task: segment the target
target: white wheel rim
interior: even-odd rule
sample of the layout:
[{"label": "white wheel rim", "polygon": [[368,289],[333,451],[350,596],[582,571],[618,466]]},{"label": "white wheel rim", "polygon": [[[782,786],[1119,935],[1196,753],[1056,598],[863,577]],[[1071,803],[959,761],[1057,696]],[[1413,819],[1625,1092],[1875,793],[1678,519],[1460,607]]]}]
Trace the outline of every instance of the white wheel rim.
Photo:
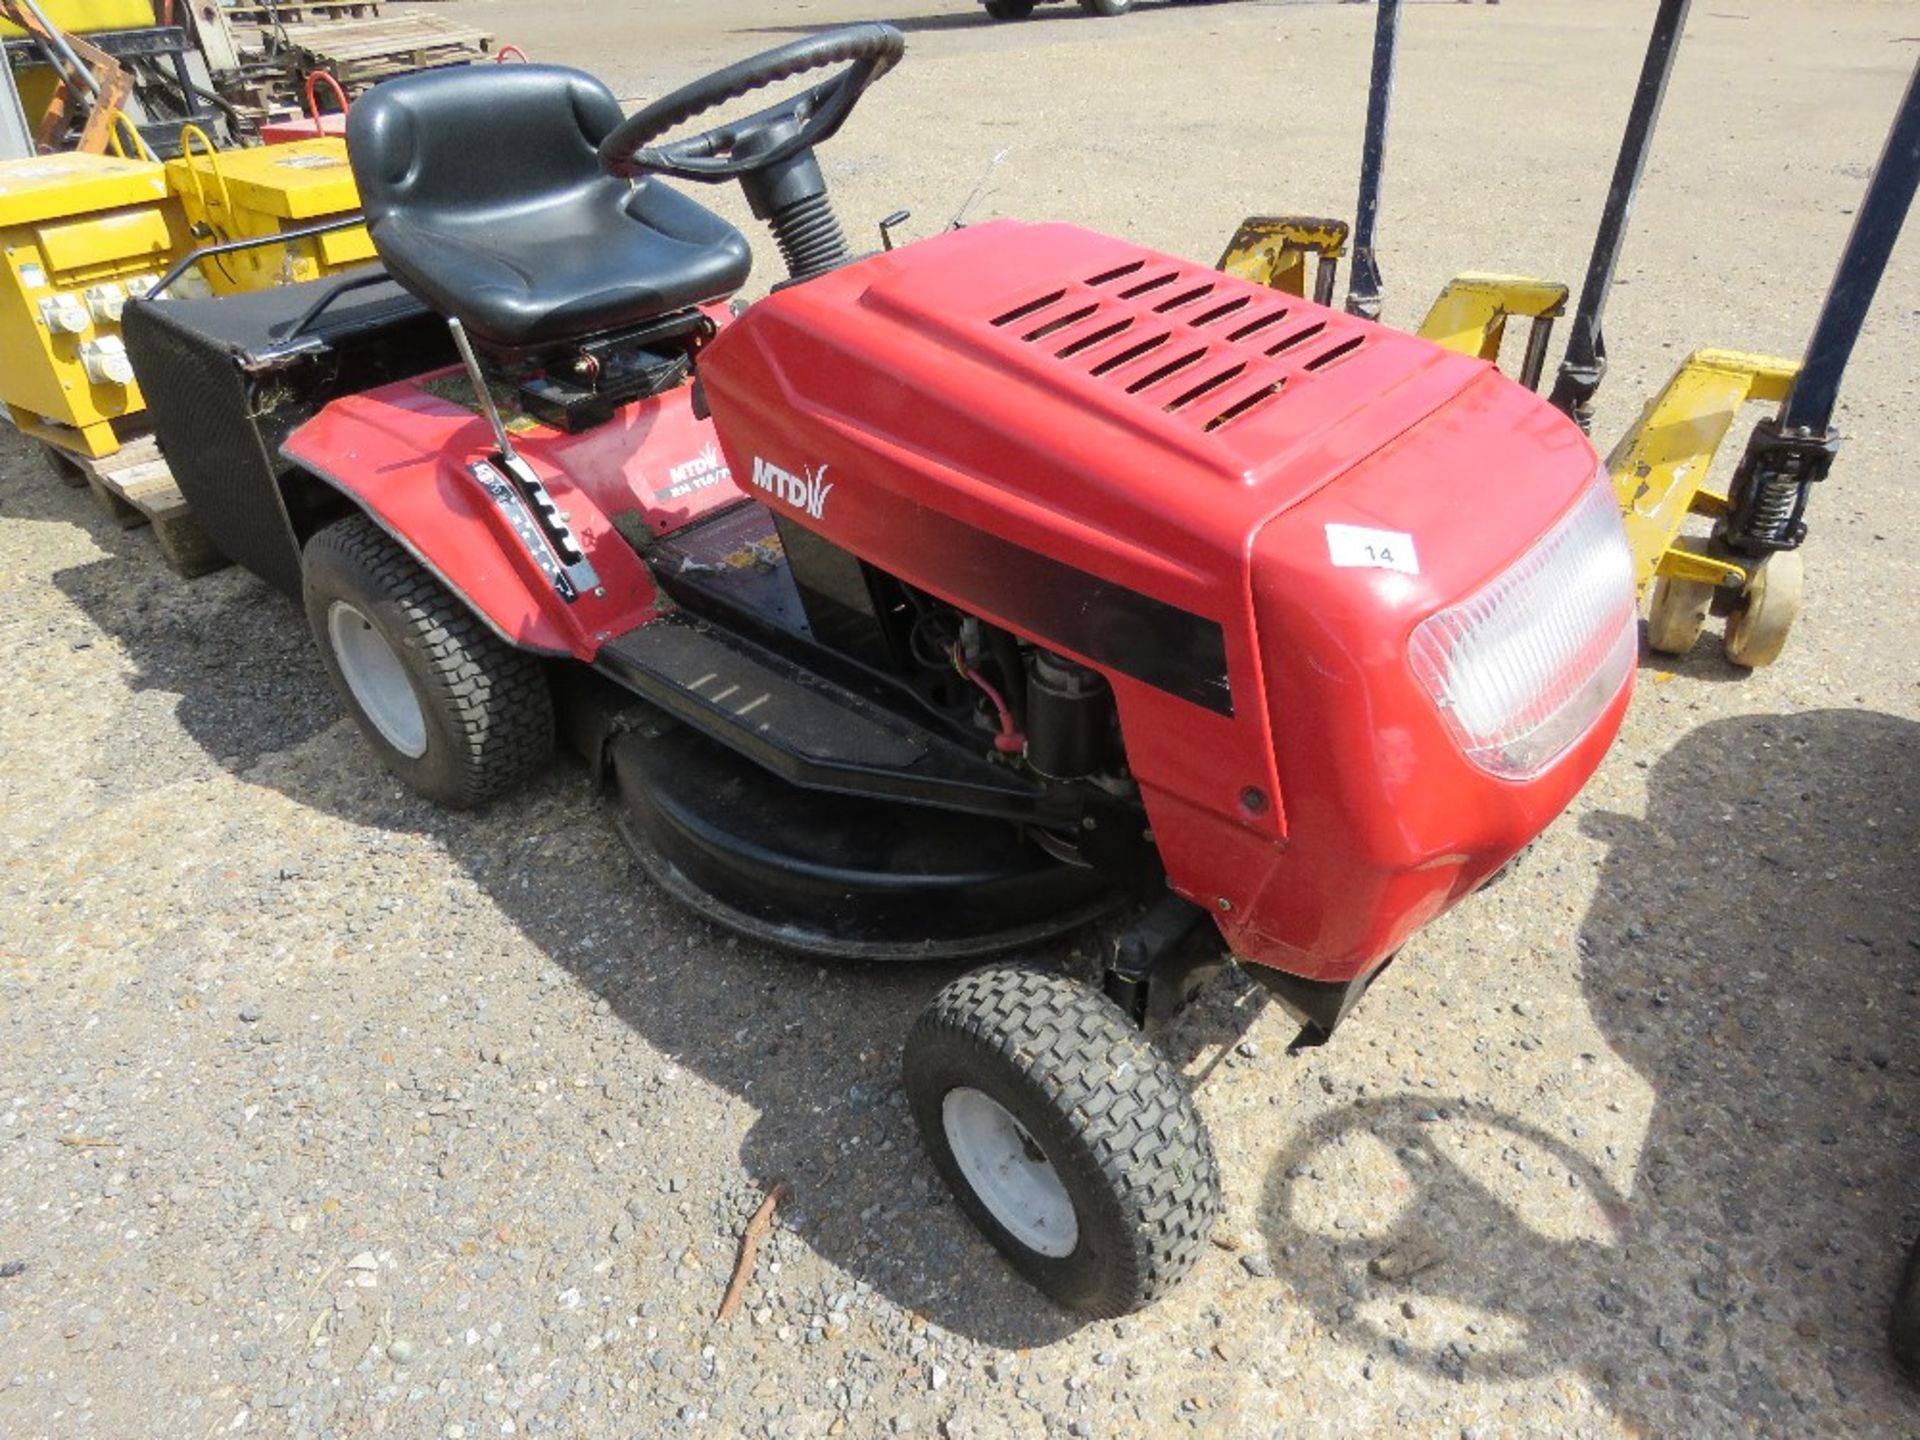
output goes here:
[{"label": "white wheel rim", "polygon": [[969,1185],[998,1223],[1022,1245],[1048,1258],[1063,1258],[1073,1253],[1079,1237],[1075,1209],[1052,1164],[1024,1127],[999,1103],[977,1089],[962,1087],[949,1091],[941,1104],[946,1142]]},{"label": "white wheel rim", "polygon": [[387,743],[407,758],[416,759],[425,754],[428,745],[425,715],[402,662],[385,637],[359,609],[345,601],[334,601],[328,610],[327,623],[328,638],[338,667],[356,703]]}]

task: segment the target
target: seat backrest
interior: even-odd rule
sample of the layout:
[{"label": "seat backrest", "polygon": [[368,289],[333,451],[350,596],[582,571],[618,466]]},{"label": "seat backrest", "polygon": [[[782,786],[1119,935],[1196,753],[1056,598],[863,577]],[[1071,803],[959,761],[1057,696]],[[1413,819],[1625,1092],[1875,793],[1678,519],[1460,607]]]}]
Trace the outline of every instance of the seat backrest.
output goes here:
[{"label": "seat backrest", "polygon": [[350,110],[347,133],[349,153],[367,219],[377,233],[379,219],[399,211],[431,212],[450,219],[524,207],[531,198],[562,193],[602,177],[596,154],[599,142],[623,119],[618,102],[605,84],[583,72],[560,66],[485,64],[427,71],[385,82],[362,95]]}]

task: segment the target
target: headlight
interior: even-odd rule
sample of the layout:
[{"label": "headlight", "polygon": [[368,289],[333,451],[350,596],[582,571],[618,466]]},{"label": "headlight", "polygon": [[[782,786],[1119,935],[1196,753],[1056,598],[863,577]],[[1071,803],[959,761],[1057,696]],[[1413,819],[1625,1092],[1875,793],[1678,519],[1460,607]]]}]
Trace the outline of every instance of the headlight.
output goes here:
[{"label": "headlight", "polygon": [[1626,682],[1637,655],[1637,612],[1631,553],[1604,469],[1588,492],[1539,544],[1473,596],[1425,620],[1413,633],[1410,650],[1412,665],[1468,757],[1482,768],[1503,778],[1524,779],[1539,774],[1591,727]]}]

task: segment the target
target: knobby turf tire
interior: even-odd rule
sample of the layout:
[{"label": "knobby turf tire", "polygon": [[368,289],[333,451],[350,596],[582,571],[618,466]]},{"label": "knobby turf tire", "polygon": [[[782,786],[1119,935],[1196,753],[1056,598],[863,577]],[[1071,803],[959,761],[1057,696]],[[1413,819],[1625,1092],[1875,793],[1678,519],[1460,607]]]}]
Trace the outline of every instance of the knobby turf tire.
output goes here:
[{"label": "knobby turf tire", "polygon": [[[555,744],[555,720],[549,684],[541,661],[502,642],[479,618],[368,517],[356,514],[317,531],[304,548],[304,606],[329,676],[364,735],[386,764],[409,788],[449,809],[472,809],[502,794],[548,763]],[[399,658],[426,720],[427,746],[422,756],[410,757],[390,744],[356,701],[333,650],[328,631],[328,613],[335,600],[347,600],[375,625]]]},{"label": "knobby turf tire", "polygon": [[[1168,1292],[1194,1266],[1221,1211],[1220,1181],[1210,1138],[1182,1076],[1106,996],[1061,975],[1004,964],[972,971],[946,986],[919,1017],[905,1044],[904,1079],[913,1114],[933,1160],[967,1214],[1032,1283],[1062,1306],[1100,1319],[1141,1310]],[[946,1094],[961,1085],[980,1089],[1012,1114],[1044,1152],[1074,1205],[1079,1241],[1068,1256],[1051,1258],[1022,1243],[1003,1226],[966,1180],[949,1144],[942,1114]]]}]

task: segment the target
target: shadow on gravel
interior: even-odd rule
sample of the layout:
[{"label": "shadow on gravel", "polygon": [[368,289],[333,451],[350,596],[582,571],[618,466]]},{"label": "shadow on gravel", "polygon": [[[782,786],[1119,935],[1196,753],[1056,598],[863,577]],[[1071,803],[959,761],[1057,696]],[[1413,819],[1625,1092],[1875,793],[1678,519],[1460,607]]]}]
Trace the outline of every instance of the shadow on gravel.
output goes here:
[{"label": "shadow on gravel", "polygon": [[[925,16],[890,17],[884,22],[907,34],[967,30],[1011,22],[996,22],[977,4],[973,9]],[[733,32],[737,34],[800,37],[816,34],[854,22],[845,20],[822,20],[816,23],[747,26]],[[1082,17],[1077,7],[1044,6],[1020,24],[1031,25],[1045,21]]]},{"label": "shadow on gravel", "polygon": [[[884,22],[905,33],[942,32],[1002,25],[1014,30],[1046,22],[1062,20],[1096,20],[1102,17],[1086,15],[1076,3],[1042,3],[1030,16],[1018,21],[996,21],[976,2],[972,9],[921,16],[888,16]],[[739,34],[801,36],[811,35],[854,22],[843,19],[823,19],[817,22],[795,24],[748,26],[734,32]],[[1235,2],[1231,0],[1150,0],[1147,4],[1139,5],[1133,13],[1176,8],[1186,9]]]},{"label": "shadow on gravel", "polygon": [[[589,990],[666,1058],[751,1105],[757,1114],[739,1156],[750,1185],[763,1191],[782,1178],[793,1188],[781,1220],[847,1276],[952,1332],[1007,1349],[1044,1345],[1077,1331],[1084,1321],[1054,1308],[1017,1278],[959,1212],[922,1151],[898,1084],[900,1044],[915,1015],[964,964],[822,965],[732,938],[659,895],[629,855],[581,766],[568,760],[524,793],[474,815],[447,814],[410,795],[380,769],[327,684],[302,617],[291,602],[234,570],[185,584],[164,570],[147,538],[98,522],[94,539],[115,556],[56,572],[55,585],[125,653],[134,689],[178,696],[174,713],[190,738],[232,774],[359,825],[432,838],[542,955]],[[1245,1030],[1250,1006],[1240,1001],[1199,1008],[1176,1028],[1193,1051],[1234,1036],[1197,1037],[1212,1016],[1222,1031]],[[70,522],[89,507],[78,493],[50,508]],[[654,1174],[634,1198],[665,1206]],[[101,778],[127,769],[125,757],[102,757]],[[733,1174],[695,1180],[714,1192],[737,1183]],[[291,760],[277,751],[313,740]]]},{"label": "shadow on gravel", "polygon": [[[1381,1359],[1462,1380],[1528,1377],[1570,1370],[1652,1433],[1711,1433],[1743,1420],[1768,1433],[1795,1433],[1861,1405],[1882,1418],[1913,1404],[1885,1360],[1884,1325],[1903,1249],[1920,1220],[1920,820],[1920,725],[1881,714],[1840,710],[1719,720],[1689,734],[1651,770],[1646,819],[1598,813],[1584,827],[1610,847],[1581,937],[1585,997],[1606,1040],[1653,1092],[1643,1143],[1604,1147],[1593,1135],[1611,1101],[1632,1115],[1645,1098],[1611,1094],[1583,1056],[1553,1067],[1532,1119],[1426,1093],[1363,1101],[1312,1130],[1282,1155],[1269,1176],[1262,1215],[1300,1295],[1332,1330]],[[1384,1168],[1392,1185],[1351,1181]]]}]

